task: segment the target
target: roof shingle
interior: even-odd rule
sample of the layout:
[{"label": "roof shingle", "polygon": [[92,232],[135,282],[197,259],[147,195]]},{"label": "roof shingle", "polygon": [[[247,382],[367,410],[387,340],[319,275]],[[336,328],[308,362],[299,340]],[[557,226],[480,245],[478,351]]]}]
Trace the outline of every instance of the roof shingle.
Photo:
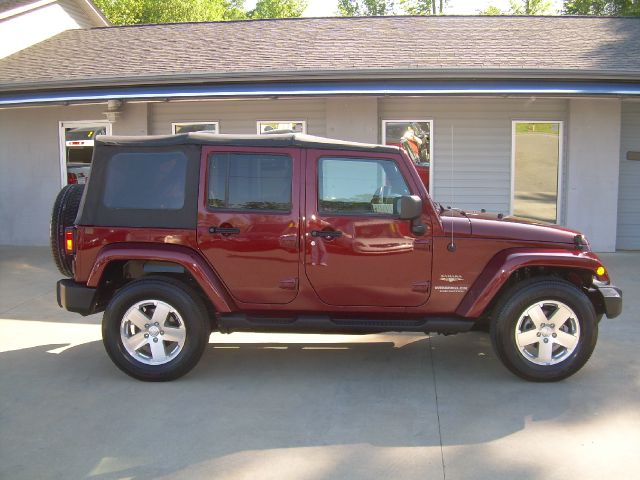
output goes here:
[{"label": "roof shingle", "polygon": [[279,20],[174,24],[100,28],[68,31],[0,61],[0,88],[4,90],[71,84],[139,83],[145,81],[177,81],[250,77],[332,75],[344,78],[373,73],[436,75],[444,71],[483,75],[491,72],[510,77],[522,72],[532,76],[553,72],[570,76],[601,76],[640,79],[640,18],[563,17],[422,16],[417,17],[308,18]]}]

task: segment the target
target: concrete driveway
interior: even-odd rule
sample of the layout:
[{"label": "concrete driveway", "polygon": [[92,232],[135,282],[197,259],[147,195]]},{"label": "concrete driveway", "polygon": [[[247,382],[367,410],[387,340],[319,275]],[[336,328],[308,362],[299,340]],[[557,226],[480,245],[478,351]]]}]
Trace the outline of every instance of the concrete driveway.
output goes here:
[{"label": "concrete driveway", "polygon": [[55,302],[54,286],[58,276],[45,248],[0,247],[0,479],[149,479],[154,478],[279,479],[502,479],[637,478],[640,471],[640,362],[637,351],[640,340],[640,253],[602,255],[615,280],[625,291],[625,313],[615,321],[603,320],[598,346],[588,365],[574,377],[556,384],[531,384],[512,376],[494,356],[487,335],[474,333],[445,338],[409,335],[333,336],[214,334],[200,364],[187,376],[173,383],[151,384],[130,379],[112,365],[100,343],[100,315],[85,318],[62,311]]}]

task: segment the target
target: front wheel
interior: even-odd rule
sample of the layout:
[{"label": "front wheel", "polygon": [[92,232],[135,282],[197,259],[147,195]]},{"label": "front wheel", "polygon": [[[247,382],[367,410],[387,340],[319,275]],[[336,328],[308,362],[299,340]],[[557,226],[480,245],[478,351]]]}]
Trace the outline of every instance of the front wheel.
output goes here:
[{"label": "front wheel", "polygon": [[210,331],[206,315],[206,310],[197,293],[181,282],[175,280],[155,277],[138,280],[127,285],[117,292],[106,308],[102,323],[103,341],[106,351],[116,366],[132,377],[147,381],[165,381],[175,379],[187,373],[197,364],[207,344]]},{"label": "front wheel", "polygon": [[538,279],[534,278],[519,284],[506,293],[496,306],[491,325],[491,337],[495,352],[506,367],[517,375],[527,380],[539,382],[548,382],[562,380],[577,372],[589,359],[596,345],[598,330],[594,307],[586,295],[572,284],[563,280],[550,278]]}]

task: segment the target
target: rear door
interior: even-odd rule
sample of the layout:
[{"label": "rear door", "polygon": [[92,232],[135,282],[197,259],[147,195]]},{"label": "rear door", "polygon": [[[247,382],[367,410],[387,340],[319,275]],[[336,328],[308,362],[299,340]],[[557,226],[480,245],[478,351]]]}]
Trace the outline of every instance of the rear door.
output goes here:
[{"label": "rear door", "polygon": [[394,212],[394,202],[400,195],[419,194],[416,181],[404,165],[388,155],[376,153],[343,152],[311,150],[307,152],[306,184],[305,267],[306,275],[320,299],[329,305],[350,306],[404,307],[421,305],[427,301],[430,293],[431,267],[431,228],[429,216],[424,214],[422,219],[427,228],[427,233],[417,238],[411,231],[411,221],[399,219]]},{"label": "rear door", "polygon": [[268,304],[284,304],[292,301],[298,294],[298,274],[300,259],[300,150],[296,149],[205,147],[203,151],[202,169],[205,173],[202,177],[198,223],[198,245],[235,299],[241,302]]}]

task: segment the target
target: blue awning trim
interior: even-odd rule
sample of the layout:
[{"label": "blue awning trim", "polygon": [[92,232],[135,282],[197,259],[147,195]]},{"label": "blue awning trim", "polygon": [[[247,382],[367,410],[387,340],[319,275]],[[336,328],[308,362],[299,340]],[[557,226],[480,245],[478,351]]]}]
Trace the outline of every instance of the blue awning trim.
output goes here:
[{"label": "blue awning trim", "polygon": [[166,85],[131,87],[120,87],[39,92],[13,93],[0,94],[0,105],[16,105],[69,102],[104,101],[112,99],[138,100],[169,99],[215,98],[293,96],[371,95],[383,96],[388,95],[580,95],[634,96],[640,95],[640,83],[591,82],[497,81],[369,81],[365,82],[343,81],[341,82],[301,82],[191,85]]}]

